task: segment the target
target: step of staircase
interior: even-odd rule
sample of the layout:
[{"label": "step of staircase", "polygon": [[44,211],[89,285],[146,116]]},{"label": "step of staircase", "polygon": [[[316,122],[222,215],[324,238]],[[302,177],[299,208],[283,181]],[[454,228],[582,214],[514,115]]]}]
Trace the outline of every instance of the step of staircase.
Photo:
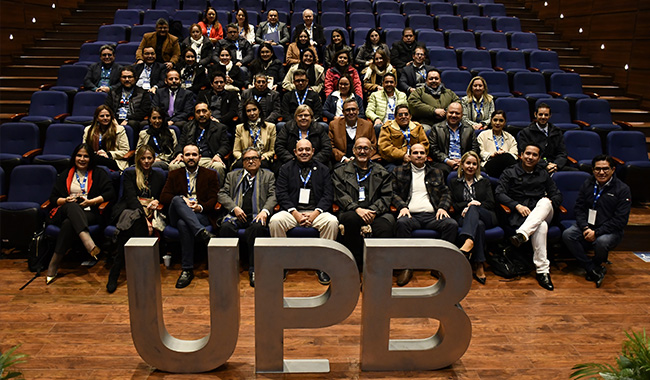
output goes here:
[{"label": "step of staircase", "polygon": [[608,75],[598,74],[582,74],[581,77],[583,85],[600,84],[611,84],[612,82],[612,76]]},{"label": "step of staircase", "polygon": [[38,87],[43,84],[50,83],[56,83],[57,77],[55,76],[2,76],[0,79],[0,87],[18,87],[23,86]]},{"label": "step of staircase", "polygon": [[560,57],[560,67],[563,69],[571,69],[577,73],[582,74],[599,74],[601,70],[600,67],[595,66],[591,65],[585,65],[567,64],[563,64],[564,60]]},{"label": "step of staircase", "polygon": [[18,64],[29,65],[52,65],[58,67],[64,63],[65,61],[78,58],[78,54],[76,56],[72,55],[64,56],[28,55],[21,55],[14,61]]},{"label": "step of staircase", "polygon": [[64,47],[60,46],[54,47],[28,47],[24,49],[23,54],[27,56],[79,56],[80,46],[80,45],[74,47]]},{"label": "step of staircase", "polygon": [[59,25],[58,29],[63,31],[70,32],[83,32],[90,33],[94,32],[96,34],[98,30],[100,24],[92,22],[63,22]]},{"label": "step of staircase", "polygon": [[8,121],[14,114],[18,113],[27,112],[29,108],[30,100],[8,100],[2,99],[0,102],[0,109],[2,109],[2,114],[0,114],[5,116],[0,116],[4,121]]},{"label": "step of staircase", "polygon": [[611,96],[603,95],[599,94],[601,99],[607,100],[609,103],[611,108],[615,109],[619,109],[623,108],[628,109],[635,109],[639,108],[640,104],[640,99],[624,96]]},{"label": "step of staircase", "polygon": [[587,85],[583,83],[583,90],[586,92],[594,92],[601,96],[623,96],[625,93],[623,89],[618,86],[614,85],[605,85],[601,84]]},{"label": "step of staircase", "polygon": [[45,48],[57,48],[61,47],[65,48],[72,47],[78,50],[80,47],[86,40],[81,38],[69,39],[62,38],[57,34],[57,38],[48,38],[50,37],[36,39],[35,46],[39,46]]},{"label": "step of staircase", "polygon": [[3,75],[6,76],[58,76],[58,70],[60,65],[9,65],[4,67],[3,68]]},{"label": "step of staircase", "polygon": [[0,92],[5,99],[27,100],[31,99],[32,94],[36,91],[39,91],[39,88],[36,86],[32,87],[0,87]]},{"label": "step of staircase", "polygon": [[612,120],[621,120],[629,122],[650,122],[650,111],[639,109],[619,109],[611,108]]}]

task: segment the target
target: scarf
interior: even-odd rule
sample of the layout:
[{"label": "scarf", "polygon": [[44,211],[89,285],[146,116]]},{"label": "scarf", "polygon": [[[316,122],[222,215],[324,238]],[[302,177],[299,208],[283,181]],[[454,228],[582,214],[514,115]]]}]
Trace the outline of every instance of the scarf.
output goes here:
[{"label": "scarf", "polygon": [[204,42],[203,37],[199,39],[199,41],[194,40],[190,37],[191,44],[191,48],[195,51],[196,55],[196,60],[197,62],[201,60],[201,50]]},{"label": "scarf", "polygon": [[[237,205],[243,205],[244,185],[244,181],[248,181],[245,175],[249,173],[243,169],[239,174],[235,186],[234,195],[233,199]],[[252,189],[253,192],[251,197],[253,214],[252,217],[255,218],[259,212],[259,206],[258,202],[259,196],[259,181],[257,179],[260,174],[259,169],[257,174],[256,174]],[[228,214],[223,221],[226,222],[236,221],[237,217],[231,214]]]}]

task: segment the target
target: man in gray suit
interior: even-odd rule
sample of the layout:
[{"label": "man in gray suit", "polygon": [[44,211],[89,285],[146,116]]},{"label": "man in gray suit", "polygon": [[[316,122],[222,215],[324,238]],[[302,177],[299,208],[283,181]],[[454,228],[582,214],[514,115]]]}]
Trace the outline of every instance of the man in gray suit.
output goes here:
[{"label": "man in gray suit", "polygon": [[279,21],[279,15],[277,9],[270,9],[267,13],[267,20],[260,23],[257,29],[255,40],[257,44],[261,44],[264,42],[270,43],[272,45],[278,45],[287,46],[290,40],[290,37],[288,29],[285,23]]},{"label": "man in gray suit", "polygon": [[242,248],[247,251],[249,259],[249,278],[250,286],[254,287],[255,276],[254,271],[254,245],[256,236],[269,236],[267,220],[271,214],[276,203],[275,188],[275,179],[272,172],[264,169],[260,169],[261,161],[260,153],[254,148],[250,147],[244,151],[242,158],[243,169],[234,170],[226,176],[225,182],[218,195],[218,200],[228,213],[223,219],[220,233],[220,237],[237,237],[239,229],[245,228],[244,239],[246,243]]},{"label": "man in gray suit", "polygon": [[429,138],[429,155],[433,158],[433,166],[443,171],[445,178],[453,170],[458,169],[462,155],[468,151],[472,150],[479,154],[479,147],[475,136],[474,129],[470,126],[462,123],[462,105],[458,102],[453,102],[447,107],[446,116],[446,120],[433,126]]}]

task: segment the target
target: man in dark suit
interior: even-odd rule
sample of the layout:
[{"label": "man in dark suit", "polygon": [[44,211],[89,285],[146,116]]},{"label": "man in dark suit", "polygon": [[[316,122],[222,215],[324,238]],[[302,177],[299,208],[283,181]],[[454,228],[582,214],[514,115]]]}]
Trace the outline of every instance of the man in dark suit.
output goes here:
[{"label": "man in dark suit", "polygon": [[202,90],[197,97],[197,102],[202,102],[207,103],[210,110],[212,119],[226,126],[229,132],[233,135],[236,123],[234,119],[238,116],[239,106],[239,98],[237,93],[225,90],[225,74],[221,72],[213,72],[211,75],[211,89]]},{"label": "man in dark suit", "polygon": [[181,247],[182,261],[182,271],[176,283],[176,288],[183,288],[189,285],[194,277],[193,271],[194,263],[194,247],[196,239],[206,246],[211,238],[215,236],[206,229],[209,225],[216,226],[216,217],[214,208],[218,199],[219,183],[216,172],[199,166],[200,155],[198,146],[192,144],[184,146],[183,153],[183,160],[186,167],[170,171],[168,178],[160,197],[160,202],[167,207],[170,225],[178,228]]},{"label": "man in dark suit", "polygon": [[156,54],[155,50],[151,45],[143,48],[143,62],[139,63],[134,66],[135,71],[134,73],[137,78],[136,86],[140,87],[154,94],[158,88],[164,88],[167,69],[164,64],[156,61]]},{"label": "man in dark suit", "polygon": [[319,52],[319,56],[322,56],[322,51],[326,45],[326,41],[324,33],[324,29],[321,25],[313,23],[315,22],[313,10],[309,9],[305,9],[303,12],[303,19],[304,23],[296,25],[293,31],[294,40],[298,39],[297,38],[303,30],[306,30],[310,37],[310,42],[312,46],[316,48]]},{"label": "man in dark suit", "polygon": [[[296,160],[289,161],[281,167],[276,184],[276,197],[282,210],[273,216],[269,224],[270,232],[272,237],[286,237],[286,231],[298,226],[316,228],[320,233],[320,238],[335,240],[338,233],[338,222],[335,216],[327,212],[332,206],[333,196],[332,183],[328,167],[321,163],[312,159],[314,152],[310,141],[306,139],[298,141],[294,150]],[[321,284],[326,285],[331,281],[326,273],[318,271],[318,279]]]},{"label": "man in dark suit", "polygon": [[[417,43],[414,30],[410,27],[405,27],[402,33],[402,39],[394,43],[393,44],[390,50],[390,62],[398,70],[413,63],[408,58],[413,56],[416,47],[424,47],[426,52],[426,47],[421,43]],[[425,62],[429,63],[429,57],[425,56]]]},{"label": "man in dark suit", "polygon": [[309,106],[312,110],[314,114],[313,119],[318,122],[322,117],[322,103],[319,94],[309,88],[308,83],[307,74],[303,69],[298,69],[294,71],[293,82],[296,90],[286,92],[282,98],[282,110],[283,122],[285,123],[292,119],[298,106],[304,104]]},{"label": "man in dark suit", "polygon": [[173,69],[167,72],[165,80],[166,87],[157,91],[153,97],[152,102],[152,106],[161,108],[168,111],[168,125],[175,125],[182,129],[186,125],[189,118],[192,113],[192,108],[195,102],[195,98],[193,93],[180,87],[180,76],[177,70]]},{"label": "man in dark suit", "polygon": [[218,200],[228,214],[223,218],[220,233],[220,237],[237,237],[239,229],[245,228],[244,239],[246,243],[242,248],[247,252],[249,260],[249,278],[250,286],[254,288],[254,244],[257,236],[268,236],[267,222],[277,202],[275,194],[275,178],[272,172],[261,168],[261,155],[254,147],[249,147],[243,152],[242,159],[243,169],[238,169],[228,173],[224,185],[219,192]]},{"label": "man in dark suit", "polygon": [[142,126],[145,116],[148,116],[151,108],[151,98],[148,92],[134,85],[135,81],[134,70],[132,66],[128,66],[120,68],[120,85],[112,86],[105,101],[105,105],[109,107],[113,112],[118,123],[123,126],[128,124],[133,130],[136,137]]},{"label": "man in dark suit", "polygon": [[424,63],[427,56],[426,48],[422,46],[417,46],[413,53],[413,60],[411,64],[406,66],[400,71],[400,75],[398,89],[406,94],[407,96],[418,88],[425,86],[427,73],[434,67]]},{"label": "man in dark suit", "polygon": [[432,157],[435,167],[443,171],[445,179],[452,170],[456,170],[460,163],[460,159],[464,153],[470,150],[475,151],[478,155],[479,149],[473,128],[462,123],[462,105],[458,102],[453,102],[448,107],[446,113],[446,121],[434,125],[429,136],[429,155]]},{"label": "man in dark suit", "polygon": [[100,49],[100,56],[101,62],[94,63],[90,65],[87,73],[84,79],[84,87],[86,90],[98,92],[108,92],[111,86],[117,85],[119,82],[120,75],[119,71],[120,65],[115,62],[114,49],[112,45],[103,45]]},{"label": "man in dark suit", "polygon": [[539,164],[551,174],[557,171],[574,169],[567,165],[568,161],[568,155],[564,141],[562,131],[550,122],[551,110],[547,104],[541,103],[537,108],[535,115],[536,120],[517,134],[517,141],[520,148],[532,143],[539,145],[542,150],[541,158]]},{"label": "man in dark suit", "polygon": [[163,63],[167,69],[173,68],[178,62],[181,54],[179,41],[177,37],[169,33],[169,24],[167,20],[163,18],[159,18],[156,23],[156,30],[153,32],[145,33],[136,52],[136,59],[138,64],[143,62],[143,48],[149,46],[154,47],[156,52],[157,61]]},{"label": "man in dark suit", "polygon": [[391,174],[380,165],[369,160],[375,152],[369,139],[365,137],[361,137],[356,140],[354,147],[354,159],[335,169],[332,178],[335,191],[335,201],[340,207],[339,221],[342,226],[341,237],[340,241],[351,251],[360,270],[363,268],[363,236],[371,236],[381,238],[392,238],[395,219],[389,211],[393,191]]},{"label": "man in dark suit", "polygon": [[198,162],[199,166],[205,167],[217,171],[222,182],[225,177],[225,157],[232,150],[228,140],[226,126],[211,119],[211,114],[207,104],[203,102],[198,102],[194,108],[195,119],[186,125],[182,132],[175,152],[176,156],[169,164],[170,171],[183,166],[185,161],[181,152],[186,145],[197,145],[199,149],[201,157]]},{"label": "man in dark suit", "polygon": [[285,46],[289,44],[290,38],[289,31],[286,24],[279,21],[279,15],[277,9],[271,9],[267,11],[267,20],[260,23],[257,29],[255,42],[258,44],[262,44],[264,42],[270,43],[272,45],[280,45]]},{"label": "man in dark suit", "polygon": [[[246,100],[253,98],[259,103],[261,108],[266,117],[264,121],[276,124],[281,115],[281,110],[280,97],[279,93],[268,88],[268,81],[267,76],[261,72],[254,76],[254,87],[244,90],[241,96],[241,103],[245,103]],[[244,110],[240,108],[240,117]]]}]

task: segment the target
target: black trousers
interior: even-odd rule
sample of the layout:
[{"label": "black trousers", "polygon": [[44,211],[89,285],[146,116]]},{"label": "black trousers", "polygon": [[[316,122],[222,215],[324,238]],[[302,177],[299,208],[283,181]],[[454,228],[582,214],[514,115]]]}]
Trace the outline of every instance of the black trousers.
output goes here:
[{"label": "black trousers", "polygon": [[84,211],[79,204],[73,202],[67,203],[59,207],[51,222],[61,228],[56,243],[54,253],[65,254],[79,238],[79,232],[88,231],[88,225],[99,223],[99,215],[92,211]]},{"label": "black trousers", "polygon": [[510,166],[516,163],[518,161],[511,155],[507,153],[496,155],[488,160],[484,165],[484,169],[487,174],[491,177],[498,178],[505,169]]},{"label": "black trousers", "polygon": [[[356,261],[358,268],[362,271],[363,265],[363,238],[360,234],[361,226],[367,225],[360,216],[354,211],[347,211],[339,215],[339,223],[344,226],[344,235],[340,236],[340,242],[351,251]],[[384,214],[376,217],[370,225],[372,229],[372,237],[381,238],[389,238],[393,237],[393,229],[395,222],[394,217],[390,214]]]},{"label": "black trousers", "polygon": [[219,232],[221,237],[238,237],[238,230],[243,228],[245,229],[244,238],[245,244],[240,248],[243,248],[248,257],[249,271],[254,271],[254,249],[255,239],[258,237],[269,237],[268,222],[266,227],[258,222],[252,222],[253,218],[252,215],[248,215],[246,222],[243,222],[237,219],[228,222],[224,221]]},{"label": "black trousers", "polygon": [[150,236],[146,220],[143,215],[142,217],[133,222],[133,225],[129,229],[121,231],[118,233],[116,241],[117,251],[116,255],[114,259],[113,267],[119,268],[119,269],[123,268],[125,260],[125,255],[124,246],[131,237],[146,237]]},{"label": "black trousers", "polygon": [[95,154],[94,159],[97,165],[104,166],[112,170],[116,171],[120,171],[120,169],[115,160]]}]

